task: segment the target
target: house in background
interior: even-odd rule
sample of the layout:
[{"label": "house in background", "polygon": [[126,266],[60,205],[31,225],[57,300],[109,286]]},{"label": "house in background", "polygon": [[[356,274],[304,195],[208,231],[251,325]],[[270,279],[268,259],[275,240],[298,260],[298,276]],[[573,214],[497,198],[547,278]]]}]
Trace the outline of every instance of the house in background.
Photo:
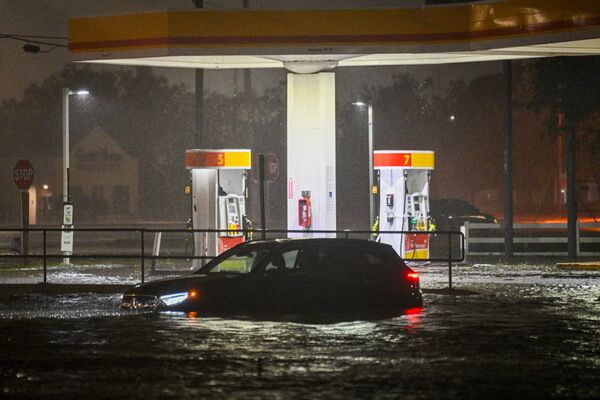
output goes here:
[{"label": "house in background", "polygon": [[122,221],[123,216],[139,215],[140,177],[140,170],[139,161],[131,156],[100,127],[96,127],[87,135],[71,150],[70,183],[71,199],[76,205],[76,210],[84,220],[97,220]]},{"label": "house in background", "polygon": [[[131,156],[101,128],[97,127],[71,148],[70,183],[70,196],[75,208],[75,224],[95,224],[99,222],[132,222],[139,217],[140,193],[140,165],[139,160]],[[62,156],[44,156],[25,154],[19,157],[0,158],[0,224],[15,226],[20,225],[20,201],[19,190],[13,182],[13,167],[19,159],[28,159],[32,163],[35,173],[33,184],[29,190],[30,200],[29,208],[30,224],[51,225],[60,224],[62,219],[63,186],[62,179]]]}]

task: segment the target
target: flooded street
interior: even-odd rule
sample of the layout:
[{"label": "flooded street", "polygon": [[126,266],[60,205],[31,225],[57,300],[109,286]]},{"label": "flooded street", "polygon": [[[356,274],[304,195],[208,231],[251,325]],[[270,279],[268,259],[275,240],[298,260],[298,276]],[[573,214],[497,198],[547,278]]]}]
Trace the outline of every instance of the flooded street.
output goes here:
[{"label": "flooded street", "polygon": [[[425,291],[423,311],[380,321],[358,321],[328,324],[190,318],[180,315],[126,312],[119,310],[120,295],[90,294],[64,295],[13,295],[0,297],[0,370],[2,398],[64,398],[65,393],[72,398],[300,398],[405,398],[409,399],[522,398],[568,398],[591,399],[600,397],[600,272],[563,272],[552,266],[507,266],[475,265],[455,268],[454,286],[479,292],[470,296],[447,296]],[[447,285],[447,271],[444,266],[420,267],[422,288],[441,288]]]}]

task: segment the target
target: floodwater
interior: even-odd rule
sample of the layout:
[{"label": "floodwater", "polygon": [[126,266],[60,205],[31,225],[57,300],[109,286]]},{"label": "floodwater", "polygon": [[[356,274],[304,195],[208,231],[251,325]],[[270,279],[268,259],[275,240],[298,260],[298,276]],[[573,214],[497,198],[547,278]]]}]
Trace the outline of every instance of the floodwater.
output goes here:
[{"label": "floodwater", "polygon": [[[600,272],[562,272],[553,266],[505,266],[476,265],[455,268],[454,286],[477,291],[477,295],[457,296],[425,293],[423,311],[381,321],[357,321],[329,324],[191,318],[181,315],[123,312],[118,307],[120,295],[81,294],[75,295],[25,295],[0,297],[0,398],[185,398],[272,399],[305,398],[344,399],[352,398],[457,399],[553,399],[600,399]],[[446,285],[447,270],[440,267],[420,267],[423,288],[440,288]]]}]

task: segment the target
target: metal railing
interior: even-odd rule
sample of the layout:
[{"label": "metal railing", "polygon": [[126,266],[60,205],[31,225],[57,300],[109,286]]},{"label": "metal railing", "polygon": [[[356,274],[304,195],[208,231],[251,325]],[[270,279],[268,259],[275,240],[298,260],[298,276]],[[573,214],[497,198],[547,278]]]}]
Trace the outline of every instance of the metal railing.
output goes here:
[{"label": "metal railing", "polygon": [[[447,262],[449,274],[449,287],[452,288],[452,263],[464,262],[465,256],[465,237],[463,233],[456,231],[422,232],[408,231],[381,231],[377,232],[365,230],[272,230],[260,229],[256,230],[170,229],[130,228],[32,228],[27,229],[11,228],[7,229],[0,229],[0,233],[18,233],[22,235],[27,235],[31,233],[42,233],[41,253],[17,254],[0,254],[0,259],[23,259],[25,264],[30,259],[41,259],[43,270],[43,283],[48,283],[48,260],[65,258],[76,259],[105,259],[109,260],[124,259],[136,259],[140,261],[141,273],[141,283],[144,283],[146,274],[146,260],[212,260],[215,256],[200,256],[188,254],[180,255],[166,255],[154,254],[155,248],[152,254],[147,254],[146,240],[152,238],[151,234],[178,233],[194,234],[199,233],[240,233],[247,237],[252,237],[256,240],[265,239],[287,238],[290,234],[295,235],[323,235],[319,237],[355,238],[361,236],[370,240],[374,240],[374,235],[384,234],[407,235],[415,236],[426,235],[430,238],[447,236],[447,257],[411,258],[404,259],[405,261],[426,262]],[[48,252],[48,234],[62,232],[64,231],[110,233],[131,233],[136,235],[138,244],[134,247],[137,252],[119,253],[73,253],[67,255],[61,252],[53,253]],[[453,240],[456,236],[458,240],[458,255],[454,257],[453,246]]]},{"label": "metal railing", "polygon": [[[514,256],[553,256],[560,257],[569,255],[566,249],[568,242],[566,234],[568,224],[560,223],[540,223],[536,224],[514,224],[513,228],[517,233],[512,242],[520,246],[523,250],[514,252]],[[496,248],[504,245],[503,224],[483,223],[471,223],[467,221],[461,229],[465,236],[465,248],[466,256],[501,256],[505,253]],[[600,251],[592,251],[583,247],[591,244],[600,243],[600,232],[595,236],[585,235],[586,231],[600,231],[600,223],[577,221],[576,250],[577,256],[600,256]],[[480,248],[476,251],[473,250],[474,245]],[[481,250],[487,247],[487,251]],[[536,235],[531,234],[535,231]],[[517,232],[526,232],[520,234]]]}]

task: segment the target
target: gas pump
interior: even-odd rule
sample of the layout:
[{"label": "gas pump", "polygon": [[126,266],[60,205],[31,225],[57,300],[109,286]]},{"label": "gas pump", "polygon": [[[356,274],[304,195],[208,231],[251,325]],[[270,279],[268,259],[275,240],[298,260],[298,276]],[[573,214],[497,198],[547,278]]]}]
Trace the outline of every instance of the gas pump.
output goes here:
[{"label": "gas pump", "polygon": [[430,151],[374,151],[374,168],[379,170],[380,192],[379,231],[408,231],[416,233],[398,234],[380,234],[380,241],[391,245],[403,259],[416,260],[429,258],[429,237],[428,232],[434,230],[434,226],[430,221],[429,196],[429,188],[431,176],[431,171],[434,167],[434,153]]},{"label": "gas pump", "polygon": [[407,217],[409,221],[409,230],[414,231],[429,231],[429,205],[428,196],[421,193],[414,193],[406,196],[406,203]]},{"label": "gas pump", "polygon": [[[243,229],[242,225],[245,215],[245,201],[244,196],[229,194],[224,196],[219,196],[219,230],[229,230],[226,232],[220,232],[218,237],[225,238],[240,238],[243,236],[243,232],[234,231]],[[226,246],[229,248],[242,241],[234,240],[227,240],[232,245]]]},{"label": "gas pump", "polygon": [[[192,229],[217,230],[221,232],[194,233],[194,256],[215,256],[244,241],[244,233],[236,231],[244,229],[244,223],[247,219],[245,206],[247,194],[246,186],[247,172],[251,167],[251,151],[247,149],[194,149],[185,152],[186,169],[190,170],[192,186]],[[193,266],[199,266],[201,261],[196,259]]]}]

